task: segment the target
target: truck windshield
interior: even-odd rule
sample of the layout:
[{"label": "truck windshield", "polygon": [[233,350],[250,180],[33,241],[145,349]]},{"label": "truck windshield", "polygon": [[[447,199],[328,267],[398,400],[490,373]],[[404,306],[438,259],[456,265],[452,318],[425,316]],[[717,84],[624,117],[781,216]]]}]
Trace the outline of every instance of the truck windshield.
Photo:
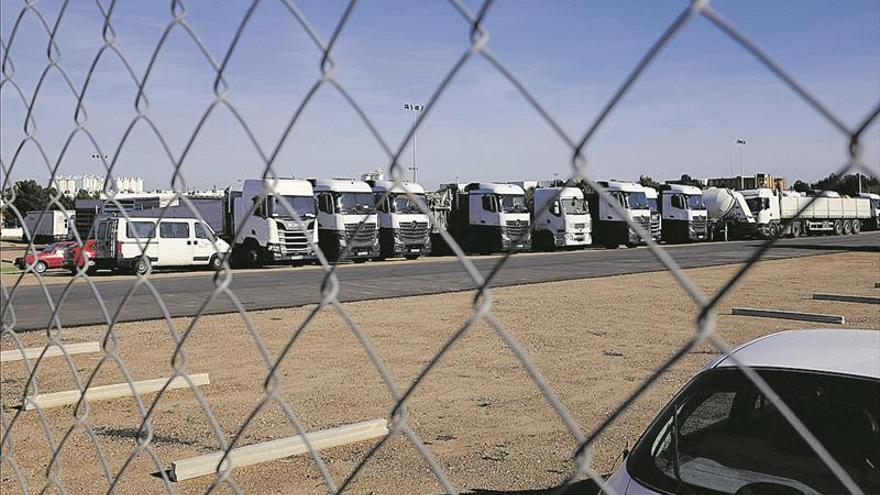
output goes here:
[{"label": "truck windshield", "polygon": [[426,208],[427,202],[425,194],[415,194],[416,201],[412,199],[405,194],[395,194],[392,198],[392,210],[394,213],[405,214],[418,214],[423,212],[422,208]]},{"label": "truck windshield", "polygon": [[498,195],[499,202],[501,206],[501,210],[505,213],[527,213],[528,209],[526,205],[525,196],[521,195],[504,194],[502,195]]},{"label": "truck windshield", "polygon": [[586,201],[582,198],[572,197],[574,198],[560,198],[560,202],[562,207],[566,214],[585,214],[587,211]]},{"label": "truck windshield", "polygon": [[[640,482],[660,492],[695,494],[795,493],[805,495],[849,492],[775,407],[738,368],[721,368],[702,373],[667,406],[636,446],[627,461],[627,471]],[[880,479],[872,466],[880,465],[880,452],[876,443],[876,426],[880,420],[880,380],[788,370],[758,369],[759,374],[865,493],[880,493]]]},{"label": "truck windshield", "polygon": [[375,196],[371,193],[367,193],[343,192],[341,193],[335,193],[338,204],[338,210],[340,214],[372,214],[376,212],[375,203]]},{"label": "truck windshield", "polygon": [[282,196],[272,196],[271,206],[272,204],[271,216],[290,218],[293,217],[282,201],[282,197],[295,212],[301,217],[314,217],[316,213],[315,210],[315,201],[313,196],[295,196],[286,195]]},{"label": "truck windshield", "polygon": [[703,202],[701,193],[697,195],[685,195],[687,200],[687,205],[688,209],[694,210],[698,210],[707,209]]},{"label": "truck windshield", "polygon": [[648,198],[647,201],[649,209],[653,212],[659,211],[658,210],[658,206],[657,199],[655,198]]},{"label": "truck windshield", "polygon": [[647,196],[642,192],[632,192],[628,193],[625,193],[626,204],[624,204],[627,208],[632,209],[647,209],[649,208]]},{"label": "truck windshield", "polygon": [[753,214],[756,214],[762,210],[764,206],[763,198],[757,197],[750,197],[745,200],[749,208]]}]

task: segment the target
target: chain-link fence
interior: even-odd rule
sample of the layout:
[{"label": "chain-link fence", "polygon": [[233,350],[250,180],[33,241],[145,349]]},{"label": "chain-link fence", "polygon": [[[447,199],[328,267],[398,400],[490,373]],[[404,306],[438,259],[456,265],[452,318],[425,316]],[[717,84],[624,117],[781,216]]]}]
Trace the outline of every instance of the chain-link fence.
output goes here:
[{"label": "chain-link fence", "polygon": [[[111,494],[118,491],[118,484],[139,459],[147,459],[162,480],[165,492],[176,493],[179,489],[165,471],[170,461],[157,450],[157,433],[153,427],[155,408],[173,380],[184,379],[207,420],[217,449],[226,453],[247,443],[243,434],[265,408],[279,407],[297,435],[308,432],[283,388],[286,379],[279,371],[316,315],[327,310],[336,312],[359,343],[395,403],[387,413],[389,433],[373,445],[347,475],[333,477],[323,454],[306,440],[307,450],[328,492],[346,491],[364,468],[377,460],[392,439],[406,438],[446,493],[457,493],[458,488],[411,423],[408,403],[449,351],[463,344],[465,336],[481,323],[489,325],[527,372],[578,447],[571,454],[575,468],[565,475],[567,485],[587,476],[609,492],[614,492],[593,466],[594,442],[669,369],[696,347],[708,343],[724,353],[732,349],[715,330],[717,305],[773,246],[775,239],[765,241],[717,292],[708,296],[693,283],[666,250],[654,241],[639,223],[629,220],[630,227],[644,238],[649,249],[700,309],[692,337],[588,432],[579,424],[513,335],[493,313],[492,280],[503,268],[510,254],[503,255],[488,275],[484,277],[448,232],[441,233],[467,276],[478,287],[470,314],[437,352],[427,357],[414,380],[400,385],[375,349],[369,337],[338,298],[341,286],[337,266],[349,257],[350,245],[331,263],[311,239],[323,272],[319,302],[290,334],[282,350],[273,356],[230,284],[235,276],[227,257],[214,276],[214,289],[178,333],[149,266],[127,288],[119,308],[114,313],[105,305],[100,288],[82,265],[58,299],[52,297],[33,262],[22,274],[3,276],[2,339],[24,353],[22,334],[16,323],[16,296],[26,276],[38,280],[51,313],[46,318],[44,346],[62,346],[71,335],[59,312],[72,285],[83,280],[94,294],[93,310],[102,314],[106,326],[98,363],[82,378],[72,357],[64,350],[65,365],[81,396],[90,389],[103,366],[117,366],[129,384],[135,381],[118,349],[126,336],[117,332],[117,319],[135,291],[149,290],[164,315],[174,347],[172,356],[173,374],[153,397],[132,390],[139,421],[132,450],[111,460],[90,413],[94,407],[81,397],[64,425],[50,424],[59,417],[47,415],[31,398],[45,391],[37,381],[38,370],[50,359],[46,352],[21,360],[27,377],[22,404],[36,407],[34,413],[5,403],[1,409],[3,486],[15,486],[25,493],[71,493],[79,490],[68,485],[59,457],[77,430],[86,432],[92,445],[78,446],[93,451]],[[344,36],[351,15],[358,2],[350,2],[327,40],[322,37],[294,2],[282,0],[287,11],[314,44],[319,69],[306,96],[290,115],[277,143],[269,149],[259,143],[228,90],[225,70],[259,2],[250,5],[224,53],[212,53],[187,20],[187,6],[178,1],[171,2],[166,25],[144,69],[139,72],[116,42],[114,15],[115,2],[95,2],[95,13],[103,19],[103,46],[95,53],[82,86],[77,87],[69,76],[58,37],[69,4],[65,1],[54,19],[47,17],[37,2],[25,1],[11,29],[2,41],[2,79],[0,89],[19,100],[28,113],[22,122],[3,122],[3,126],[21,125],[25,135],[11,159],[3,158],[3,214],[23,221],[24,212],[14,206],[13,172],[26,165],[18,158],[25,147],[36,146],[53,183],[73,139],[86,137],[106,170],[105,192],[109,202],[117,204],[120,218],[129,218],[111,186],[119,155],[136,124],[150,127],[174,169],[170,182],[178,201],[203,220],[185,191],[187,155],[212,113],[228,109],[253,145],[262,165],[262,177],[272,182],[279,176],[275,160],[318,90],[330,87],[351,107],[387,156],[387,173],[399,187],[404,187],[402,156],[419,128],[432,114],[452,82],[472,59],[482,58],[517,89],[520,95],[571,151],[571,180],[586,182],[619,211],[618,205],[592,175],[586,154],[595,132],[605,123],[665,46],[700,15],[749,53],[849,141],[849,153],[836,173],[872,172],[862,161],[860,140],[880,112],[880,104],[868,110],[863,120],[852,125],[843,121],[706,1],[690,2],[636,64],[595,119],[580,136],[569,135],[520,78],[492,52],[488,22],[493,1],[486,1],[475,14],[458,0],[448,2],[470,29],[470,38],[462,42],[461,54],[439,81],[401,143],[394,147],[355,98],[336,77],[335,44]],[[262,396],[230,436],[189,372],[198,367],[184,345],[213,300],[226,299],[234,303],[266,368]],[[213,100],[204,108],[179,157],[170,150],[162,128],[150,118],[149,80],[171,33],[182,33],[198,47],[198,52],[214,71]],[[120,61],[136,89],[133,118],[118,143],[105,143],[91,132],[85,102],[97,65],[106,58]],[[61,75],[76,104],[69,135],[57,157],[43,153],[42,138],[33,111],[47,77]],[[755,371],[739,364],[743,372],[768,399],[850,493],[863,493],[850,475]],[[21,26],[34,22],[45,34],[45,67],[34,89],[19,86],[12,54],[16,44],[34,41],[18,39]],[[51,452],[40,460],[46,474],[39,485],[29,484],[19,467],[25,448],[15,427],[26,414],[37,414]],[[208,490],[244,491],[224,454]],[[309,224],[286,199],[281,204],[302,230]],[[59,191],[44,211],[63,208]],[[153,239],[137,238],[143,253]],[[36,255],[35,241],[31,238],[27,251]],[[424,203],[418,202],[424,214],[433,214]]]}]

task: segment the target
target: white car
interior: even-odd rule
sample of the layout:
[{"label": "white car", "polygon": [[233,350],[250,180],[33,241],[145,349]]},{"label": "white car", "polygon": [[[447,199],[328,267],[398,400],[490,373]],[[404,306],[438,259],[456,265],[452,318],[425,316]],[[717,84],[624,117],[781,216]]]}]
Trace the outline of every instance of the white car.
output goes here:
[{"label": "white car", "polygon": [[616,473],[607,482],[618,495],[669,494],[812,495],[850,492],[780,413],[732,361],[731,357],[755,370],[767,383],[865,493],[880,494],[880,331],[839,329],[782,332],[757,339],[715,360],[687,384],[653,421]]}]

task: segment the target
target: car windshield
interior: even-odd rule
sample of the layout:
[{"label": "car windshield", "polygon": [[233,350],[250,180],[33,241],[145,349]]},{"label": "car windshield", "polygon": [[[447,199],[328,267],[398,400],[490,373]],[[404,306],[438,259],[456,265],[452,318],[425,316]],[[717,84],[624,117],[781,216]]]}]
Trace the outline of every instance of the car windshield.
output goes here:
[{"label": "car windshield", "polygon": [[696,195],[685,195],[687,200],[687,205],[688,209],[695,210],[701,210],[706,208],[703,202],[701,193]]},{"label": "car windshield", "polygon": [[316,213],[315,210],[315,201],[313,196],[297,196],[286,195],[282,196],[272,196],[272,216],[288,218],[294,218],[282,201],[282,197],[296,213],[301,217],[314,217]]},{"label": "car windshield", "polygon": [[57,244],[49,244],[43,248],[41,252],[46,253],[50,253],[54,252],[57,246],[55,245]]},{"label": "car windshield", "polygon": [[566,214],[585,214],[587,211],[586,201],[582,198],[578,198],[574,197],[572,198],[560,198],[560,202],[562,207]]},{"label": "car windshield", "polygon": [[[774,493],[779,494],[800,494],[843,493],[848,491],[785,418],[738,368],[723,368],[704,372],[693,381],[667,406],[636,446],[627,461],[627,470],[638,481],[661,492],[705,495]],[[880,422],[880,384],[878,380],[798,371],[758,369],[759,374],[865,493],[880,493],[880,477],[875,466],[880,466],[880,448],[877,426]]]},{"label": "car windshield", "polygon": [[501,206],[501,210],[505,213],[527,213],[528,209],[526,205],[525,196],[523,195],[504,194],[502,195],[498,195],[499,202]]},{"label": "car windshield", "polygon": [[626,206],[631,209],[649,209],[647,197],[643,192],[631,192],[626,194],[627,204]]},{"label": "car windshield", "polygon": [[414,195],[416,199],[414,200],[404,194],[394,194],[391,203],[393,212],[403,214],[414,214],[423,213],[419,205],[420,203],[422,208],[426,208],[427,203],[425,194],[418,194]]},{"label": "car windshield", "polygon": [[375,199],[373,193],[366,193],[344,192],[342,193],[337,193],[338,209],[340,214],[370,214],[375,213]]}]

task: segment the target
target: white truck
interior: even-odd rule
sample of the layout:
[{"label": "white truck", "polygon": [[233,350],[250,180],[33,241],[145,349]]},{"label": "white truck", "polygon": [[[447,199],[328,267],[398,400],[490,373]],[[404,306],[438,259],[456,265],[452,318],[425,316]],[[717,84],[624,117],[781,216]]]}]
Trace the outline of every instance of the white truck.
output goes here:
[{"label": "white truck", "polygon": [[[392,181],[377,180],[369,182],[375,197],[379,228],[380,259],[401,256],[410,259],[415,259],[424,254],[429,254],[431,250],[430,227],[430,217],[423,211],[428,207],[424,188],[418,184],[404,181],[400,187]],[[415,198],[407,195],[408,190]]]},{"label": "white truck", "polygon": [[70,228],[75,222],[74,212],[65,210],[49,210],[44,212],[42,210],[27,212],[23,219],[22,241],[29,242],[28,234],[36,242],[50,242],[67,238],[69,233]]},{"label": "white truck", "polygon": [[431,208],[437,222],[433,227],[436,231],[433,243],[435,253],[449,253],[449,248],[438,234],[445,229],[466,252],[489,254],[487,253],[527,250],[531,248],[530,214],[526,202],[524,189],[517,185],[506,183],[472,183],[468,184],[443,184],[437,192],[431,194]]},{"label": "white truck", "polygon": [[532,223],[532,244],[535,250],[551,251],[560,248],[584,247],[591,244],[591,220],[583,192],[578,187],[536,187],[533,192]]},{"label": "white truck", "polygon": [[662,234],[662,217],[660,211],[658,202],[659,196],[657,190],[651,187],[643,186],[649,208],[651,213],[650,232],[654,241],[660,241]]},{"label": "white truck", "polygon": [[[232,246],[232,260],[235,265],[257,267],[269,263],[306,263],[316,258],[312,245],[317,245],[318,237],[316,225],[316,203],[311,182],[302,179],[280,178],[276,179],[250,179],[243,181],[241,191],[228,190],[224,202],[224,235]],[[304,230],[284,202],[295,211],[305,225]]]},{"label": "white truck", "polygon": [[[839,235],[858,234],[862,229],[862,224],[872,219],[871,202],[868,198],[850,198],[826,193],[816,197],[802,196],[797,193],[781,192],[766,188],[741,191],[756,221],[755,226],[756,235],[763,237],[773,237],[827,234]],[[794,218],[801,208],[805,208],[802,214],[786,226],[781,225],[783,221]]]},{"label": "white truck", "polygon": [[133,216],[128,218],[124,217],[105,217],[97,221],[95,248],[96,252],[94,270],[106,269],[126,271],[143,274],[153,267],[203,266],[216,271],[222,266],[224,257],[229,250],[229,244],[217,237],[209,225],[194,218],[145,217]]},{"label": "white truck", "polygon": [[380,252],[378,229],[378,220],[374,194],[370,185],[363,181],[348,179],[312,180],[318,204],[318,235],[320,247],[328,261],[335,262],[343,257],[358,262],[379,258]]},{"label": "white truck", "polygon": [[868,230],[876,230],[880,229],[880,194],[872,193],[859,193],[859,197],[868,199],[871,204],[871,209],[872,219],[862,225],[863,229]]},{"label": "white truck", "polygon": [[619,215],[598,193],[592,192],[587,195],[593,230],[593,240],[595,244],[600,244],[610,249],[616,249],[621,244],[633,246],[644,243],[643,239],[629,227],[627,221],[631,219],[640,225],[648,233],[651,229],[651,211],[644,191],[644,187],[637,183],[616,181],[603,181],[598,183],[617,201],[619,207],[623,210],[624,216]]},{"label": "white truck", "polygon": [[714,188],[703,189],[703,200],[706,207],[709,219],[709,235],[711,240],[718,239],[744,238],[754,235],[756,221],[744,196],[738,191],[727,188]]},{"label": "white truck", "polygon": [[678,243],[704,240],[708,239],[708,216],[706,207],[703,203],[702,190],[696,186],[676,184],[666,184],[661,186],[659,206],[663,224],[662,235],[663,241],[669,243]]}]

